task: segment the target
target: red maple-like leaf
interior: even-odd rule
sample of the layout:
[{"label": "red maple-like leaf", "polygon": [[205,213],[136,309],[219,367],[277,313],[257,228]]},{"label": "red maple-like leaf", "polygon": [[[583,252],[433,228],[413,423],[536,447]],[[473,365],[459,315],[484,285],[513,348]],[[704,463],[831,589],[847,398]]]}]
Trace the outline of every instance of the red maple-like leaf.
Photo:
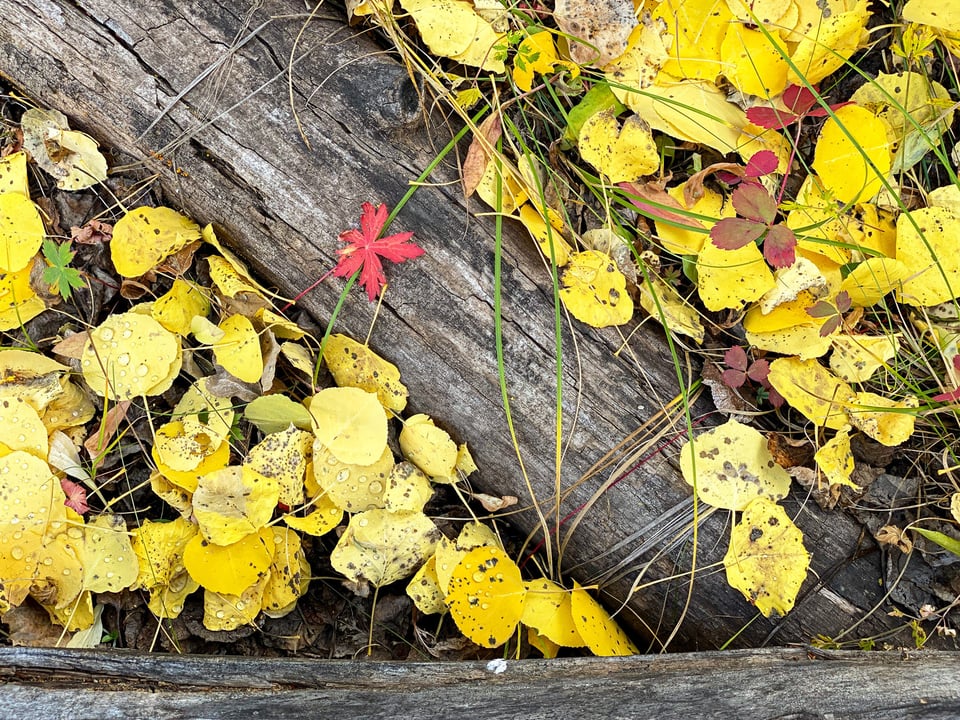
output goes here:
[{"label": "red maple-like leaf", "polygon": [[82,486],[66,478],[61,478],[60,483],[62,488],[67,497],[63,504],[71,508],[79,514],[82,515],[89,511],[89,507],[87,501],[87,490]]},{"label": "red maple-like leaf", "polygon": [[[749,108],[746,113],[748,119],[751,123],[767,129],[782,129],[807,117],[824,117],[828,112],[822,107],[817,106],[817,98],[808,87],[792,85],[784,91],[781,98],[786,110],[780,110],[775,108],[760,106]],[[831,110],[835,110],[851,102],[846,102],[829,105]]]},{"label": "red maple-like leaf", "polygon": [[381,291],[386,281],[382,266],[381,257],[397,264],[424,254],[423,249],[410,241],[413,232],[405,232],[379,238],[388,217],[387,207],[381,203],[376,209],[371,203],[365,202],[362,206],[360,230],[352,229],[342,232],[339,237],[340,241],[349,244],[337,251],[340,259],[332,273],[339,277],[350,277],[359,271],[361,284],[367,292],[370,302],[374,301]]}]

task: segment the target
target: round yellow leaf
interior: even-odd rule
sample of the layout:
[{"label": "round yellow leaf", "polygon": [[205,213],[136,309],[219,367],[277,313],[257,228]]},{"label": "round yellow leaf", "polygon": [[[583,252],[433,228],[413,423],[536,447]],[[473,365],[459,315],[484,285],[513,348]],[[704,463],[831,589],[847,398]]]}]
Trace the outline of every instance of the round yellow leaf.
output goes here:
[{"label": "round yellow leaf", "polygon": [[576,628],[572,615],[571,592],[546,578],[525,582],[527,594],[521,621],[524,625],[532,628],[555,644],[565,647],[581,647],[586,644]]},{"label": "round yellow leaf", "polygon": [[383,507],[390,511],[406,510],[411,511],[422,511],[433,495],[434,491],[429,478],[418,468],[410,462],[402,462],[393,466],[387,479],[387,486],[383,496]]},{"label": "round yellow leaf", "polygon": [[246,466],[230,466],[201,476],[193,498],[194,514],[204,537],[211,542],[220,545],[229,545],[262,528],[271,518],[279,496],[279,487],[276,480],[263,476]]},{"label": "round yellow leaf", "polygon": [[188,218],[167,207],[138,207],[125,214],[115,225],[111,242],[111,256],[117,272],[124,277],[138,277],[149,271],[165,258],[200,238],[200,227]]},{"label": "round yellow leaf", "polygon": [[775,359],[770,365],[768,379],[771,384],[785,399],[791,406],[816,425],[838,430],[850,422],[846,409],[856,400],[856,395],[849,386],[813,359],[803,360],[793,357]]},{"label": "round yellow leaf", "polygon": [[29,191],[27,169],[27,155],[22,150],[0,159],[0,193],[18,193],[29,198]]},{"label": "round yellow leaf", "polygon": [[168,331],[150,316],[135,312],[110,315],[100,326],[92,330],[82,353],[81,368],[86,382],[95,393],[113,399],[127,399],[160,394],[170,387],[178,372],[182,358],[179,338]]},{"label": "round yellow leaf", "polygon": [[193,317],[199,316],[206,317],[210,311],[210,302],[198,286],[181,278],[176,278],[170,290],[155,301],[151,309],[151,316],[169,331],[184,337],[190,334]]},{"label": "round yellow leaf", "polygon": [[411,579],[406,588],[406,592],[420,612],[426,614],[444,613],[447,609],[444,592],[439,583],[436,568],[436,555],[430,557]]},{"label": "round yellow leaf", "polygon": [[[195,491],[201,477],[211,472],[227,467],[230,459],[230,445],[222,442],[215,450],[210,451],[210,446],[205,447],[196,441],[194,437],[185,435],[174,437],[172,444],[160,433],[167,427],[183,426],[178,420],[160,427],[155,437],[155,443],[151,450],[151,455],[160,474],[169,482],[191,493]],[[173,468],[164,462],[164,457],[169,458],[174,457],[188,465],[199,458],[196,464],[181,470]],[[180,452],[191,453],[185,458]],[[162,447],[165,455],[160,455]]]},{"label": "round yellow leaf", "polygon": [[203,588],[218,593],[239,595],[264,576],[273,559],[273,545],[272,529],[266,528],[258,533],[251,533],[228,545],[217,545],[207,541],[202,535],[198,534],[187,543],[183,552],[183,563],[190,576]]},{"label": "round yellow leaf", "polygon": [[405,457],[429,476],[444,478],[454,475],[458,454],[457,446],[447,432],[435,426],[432,420],[427,415],[414,415],[406,421],[399,435],[399,443],[401,451]]},{"label": "round yellow leaf", "polygon": [[359,388],[368,392],[375,393],[385,408],[395,414],[402,412],[406,406],[408,394],[407,389],[400,380],[400,373],[396,366],[380,357],[368,347],[342,334],[334,334],[328,338],[323,350],[323,357],[337,385],[342,387],[346,386]]},{"label": "round yellow leaf", "polygon": [[573,254],[563,276],[560,297],[568,311],[580,321],[597,328],[624,324],[632,318],[634,309],[633,302],[626,290],[626,279],[617,267],[616,262],[607,254],[593,250]]},{"label": "round yellow leaf", "polygon": [[239,595],[219,593],[208,590],[204,590],[204,610],[203,623],[205,628],[212,631],[229,631],[234,630],[244,625],[252,625],[261,609],[264,586],[268,578],[265,576],[257,582],[247,588]]},{"label": "round yellow leaf", "polygon": [[310,402],[309,409],[315,424],[314,431],[317,438],[340,461],[351,464],[366,465],[376,462],[382,455],[387,444],[387,419],[385,411],[376,395],[357,388],[327,388],[314,395]]},{"label": "round yellow leaf", "polygon": [[129,587],[137,580],[139,573],[139,566],[123,516],[112,514],[101,514],[84,525],[83,578],[83,589],[94,593],[118,592]]},{"label": "round yellow leaf", "polygon": [[681,471],[686,482],[695,488],[700,501],[713,506],[733,510],[741,510],[757,497],[765,497],[777,500],[788,494],[791,479],[788,473],[776,463],[767,448],[766,438],[757,430],[731,419],[726,423],[701,434],[691,441],[686,442],[680,452]]},{"label": "round yellow leaf", "polygon": [[788,83],[798,85],[816,84],[842,66],[867,39],[866,24],[869,15],[865,12],[866,3],[862,3],[857,8],[847,12],[818,12],[808,25],[798,24],[797,31],[786,37],[788,41],[797,43],[791,55],[792,65],[787,74]]},{"label": "round yellow leaf", "polygon": [[909,278],[912,272],[904,263],[896,259],[885,257],[871,257],[858,264],[843,281],[841,290],[848,293],[853,307],[868,307],[877,303],[889,292],[899,287],[901,283]]},{"label": "round yellow leaf", "polygon": [[728,583],[741,592],[766,617],[773,615],[784,615],[791,610],[807,573],[810,557],[803,544],[803,535],[779,505],[765,498],[758,498],[745,508],[741,520],[732,530],[729,548],[724,559]]},{"label": "round yellow leaf", "polygon": [[911,277],[904,279],[896,294],[897,300],[910,305],[927,307],[952,300],[960,295],[960,254],[956,250],[956,241],[960,228],[960,215],[946,208],[928,207],[901,214],[897,222],[896,260],[906,265]]},{"label": "round yellow leaf", "polygon": [[218,326],[224,334],[214,345],[213,350],[216,361],[233,376],[245,382],[255,383],[259,381],[263,373],[263,359],[259,341],[259,337],[250,320],[242,314],[235,314],[222,321]]},{"label": "round yellow leaf", "polygon": [[848,105],[836,109],[834,117],[828,118],[821,130],[816,146],[812,165],[825,189],[831,192],[836,200],[842,203],[869,200],[881,190],[883,181],[891,167],[891,156],[888,137],[889,125],[869,111],[856,105]]},{"label": "round yellow leaf", "polygon": [[[688,227],[679,227],[662,219],[655,218],[654,223],[663,248],[669,252],[679,255],[695,255],[699,253],[708,237],[708,231],[716,221],[725,217],[734,217],[736,212],[731,204],[720,193],[705,187],[703,193],[689,209]],[[683,207],[687,208],[684,190],[686,183],[669,188],[666,192]],[[683,218],[682,210],[670,210]]]},{"label": "round yellow leaf", "polygon": [[291,425],[286,430],[266,435],[262,441],[249,450],[243,463],[261,475],[275,479],[279,487],[279,502],[289,508],[302,504],[305,473],[313,439],[311,434],[296,428]]},{"label": "round yellow leaf", "polygon": [[472,641],[484,647],[493,648],[505,643],[515,631],[523,613],[526,596],[526,591],[519,568],[499,547],[480,547],[468,552],[454,570],[450,578],[446,601],[450,608],[451,614],[461,632]]},{"label": "round yellow leaf", "polygon": [[723,64],[724,74],[733,86],[743,93],[768,99],[780,95],[786,87],[788,66],[785,57],[788,52],[775,33],[764,33],[758,30],[749,29],[738,23],[731,23],[727,28],[721,48],[721,60]]},{"label": "round yellow leaf", "polygon": [[631,182],[655,172],[659,166],[659,155],[649,125],[636,115],[629,116],[621,127],[612,109],[606,109],[592,115],[583,123],[578,139],[578,148],[582,158],[595,168],[612,183]]},{"label": "round yellow leaf", "polygon": [[325,492],[313,503],[310,513],[303,517],[299,517],[289,514],[283,516],[284,520],[288,526],[298,531],[314,536],[321,536],[338,526],[343,517],[344,511],[332,501]]},{"label": "round yellow leaf", "polygon": [[379,459],[374,463],[358,465],[341,462],[335,455],[318,440],[315,439],[313,453],[313,476],[318,488],[324,491],[332,503],[349,512],[358,512],[383,507],[389,476],[395,463],[391,450],[385,446]]},{"label": "round yellow leaf", "polygon": [[597,601],[587,591],[574,581],[574,588],[571,594],[571,611],[575,627],[585,644],[596,656],[625,656],[639,653],[638,649],[615,621]]},{"label": "round yellow leaf", "polygon": [[0,193],[0,271],[8,273],[20,271],[25,268],[40,249],[45,233],[44,225],[36,206],[28,197],[17,192]]},{"label": "round yellow leaf", "polygon": [[22,450],[30,453],[42,460],[46,460],[49,448],[47,429],[36,410],[24,400],[15,397],[0,399],[0,441],[11,450]]}]

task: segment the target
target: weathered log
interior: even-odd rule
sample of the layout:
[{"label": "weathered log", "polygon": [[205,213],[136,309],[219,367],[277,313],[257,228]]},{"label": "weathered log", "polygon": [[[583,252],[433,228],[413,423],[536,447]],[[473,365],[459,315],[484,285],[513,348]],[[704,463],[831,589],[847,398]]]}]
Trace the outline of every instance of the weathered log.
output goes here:
[{"label": "weathered log", "polygon": [[952,719],[960,715],[960,695],[956,683],[956,659],[952,654],[932,651],[913,653],[808,652],[801,649],[754,650],[604,659],[591,658],[485,663],[367,663],[294,659],[148,655],[124,652],[94,652],[7,648],[0,651],[0,716],[46,718],[183,718],[320,717],[405,718],[412,720],[468,716],[472,718],[656,718],[664,720],[695,718],[864,718],[890,720],[915,717]]},{"label": "weathered log", "polygon": [[[5,22],[0,25],[0,74],[43,105],[65,111],[74,125],[97,137],[118,159],[131,157],[157,172],[170,200],[202,222],[212,221],[261,276],[291,296],[333,265],[337,233],[354,223],[362,200],[395,202],[450,137],[442,122],[422,123],[416,89],[401,65],[330,10],[308,22],[300,3],[278,0],[241,7],[227,1],[142,3],[132,0],[15,0],[5,3]],[[494,350],[493,223],[470,216],[481,207],[463,201],[449,162],[409,202],[395,228],[414,230],[427,256],[393,272],[371,345],[401,368],[414,411],[432,414],[460,440],[469,441],[482,472],[476,482],[487,492],[530,498],[506,429]],[[508,222],[503,249],[503,306],[506,371],[512,414],[531,487],[548,510],[557,483],[568,489],[600,458],[678,393],[676,374],[661,333],[647,325],[628,337],[577,326],[563,328],[565,456],[558,482],[554,464],[554,315],[551,283],[527,237]],[[686,611],[686,618],[674,640],[674,648],[717,648],[739,632],[734,645],[805,641],[817,633],[836,635],[867,615],[854,635],[874,635],[899,622],[886,617],[879,554],[860,547],[860,525],[840,513],[826,515],[808,503],[792,508],[813,552],[813,570],[797,608],[784,621],[761,619],[712,565],[724,554],[727,517],[719,512],[704,523],[699,536],[697,581],[688,602],[689,542],[683,542],[651,562],[643,580],[654,584],[631,594],[632,572],[617,573],[603,588],[613,605],[628,602],[620,620],[664,641]],[[676,471],[669,449],[649,456],[601,498],[568,542],[563,565],[582,581],[605,573],[656,532],[671,509],[682,506],[690,491]],[[375,310],[357,295],[347,303],[338,328],[364,338]],[[300,302],[322,324],[333,308],[341,285],[328,281]],[[559,515],[581,506],[608,477],[600,474],[568,495]],[[299,137],[287,84],[288,60],[292,57],[291,95],[310,148]],[[536,526],[533,512],[517,521],[528,530]],[[150,155],[159,150],[173,167]],[[684,432],[682,421],[665,434]]]}]

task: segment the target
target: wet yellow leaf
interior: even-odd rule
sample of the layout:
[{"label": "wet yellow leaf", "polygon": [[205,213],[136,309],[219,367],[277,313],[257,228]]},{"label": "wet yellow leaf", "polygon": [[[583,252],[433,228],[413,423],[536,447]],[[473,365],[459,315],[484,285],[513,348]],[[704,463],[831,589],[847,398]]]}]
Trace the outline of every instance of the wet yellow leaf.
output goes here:
[{"label": "wet yellow leaf", "polygon": [[494,648],[506,642],[515,631],[523,613],[526,596],[526,591],[519,568],[499,547],[479,547],[468,552],[454,569],[449,581],[446,599],[452,616],[461,632],[472,641],[483,647]]},{"label": "wet yellow leaf", "polygon": [[279,486],[279,502],[289,508],[302,504],[305,473],[314,438],[311,434],[289,425],[288,429],[266,435],[263,440],[249,450],[243,463],[262,476],[274,479]]},{"label": "wet yellow leaf", "polygon": [[216,593],[239,595],[264,576],[273,559],[273,532],[271,528],[263,528],[258,532],[251,533],[228,545],[217,545],[207,541],[201,534],[195,535],[186,545],[183,552],[183,564],[190,576],[202,587]]},{"label": "wet yellow leaf", "polygon": [[433,495],[434,491],[429,478],[418,468],[410,462],[402,462],[397,464],[391,469],[383,497],[383,507],[389,511],[422,511]]},{"label": "wet yellow leaf", "polygon": [[591,326],[599,328],[624,324],[632,318],[634,309],[632,300],[626,290],[626,279],[610,256],[596,250],[588,250],[573,255],[563,274],[560,296],[567,310],[577,319]]},{"label": "wet yellow leaf", "polygon": [[440,533],[432,521],[422,513],[414,512],[391,513],[381,509],[375,509],[353,515],[346,530],[331,553],[330,560],[333,568],[355,582],[368,582],[377,588],[410,576],[421,563],[434,552]]},{"label": "wet yellow leaf", "polygon": [[[915,396],[909,395],[900,400],[895,400],[870,392],[858,392],[853,405],[848,411],[850,424],[863,432],[868,436],[886,446],[895,447],[900,445],[912,436],[915,426],[916,412],[919,402]],[[892,411],[884,411],[888,407]]]},{"label": "wet yellow leaf", "polygon": [[394,466],[394,458],[390,449],[385,447],[376,462],[362,465],[343,463],[319,441],[315,441],[313,451],[313,477],[318,489],[325,492],[330,501],[340,508],[349,512],[358,512],[383,507],[389,476]]},{"label": "wet yellow leaf", "polygon": [[434,55],[454,59],[464,64],[494,73],[502,73],[505,69],[503,61],[506,49],[505,36],[495,31],[489,22],[480,17],[474,9],[472,3],[461,0],[401,0],[400,5],[413,18],[424,42]]},{"label": "wet yellow leaf", "polygon": [[554,643],[563,647],[583,647],[586,643],[577,630],[572,613],[571,592],[544,577],[536,580],[525,582],[526,600],[521,620],[523,624],[534,629]]},{"label": "wet yellow leaf", "polygon": [[19,398],[0,399],[0,442],[10,451],[22,450],[28,452],[42,460],[46,460],[49,448],[47,429],[36,410],[29,403]]},{"label": "wet yellow leaf", "polygon": [[571,610],[575,627],[585,643],[595,655],[605,657],[634,655],[640,652],[616,622],[596,600],[575,581],[571,596]]},{"label": "wet yellow leaf", "polygon": [[436,555],[430,557],[411,579],[406,588],[406,593],[413,601],[419,611],[425,614],[445,613],[447,609],[444,590],[440,587],[436,569]]},{"label": "wet yellow leaf", "polygon": [[125,277],[138,277],[149,271],[168,256],[177,252],[188,244],[200,238],[200,227],[190,219],[167,207],[139,207],[125,214],[115,225],[110,245],[113,262],[118,273]]},{"label": "wet yellow leaf", "polygon": [[847,292],[854,307],[869,307],[879,302],[888,293],[895,289],[912,274],[909,268],[900,260],[884,257],[871,257],[858,264],[844,280],[841,286],[841,290]]},{"label": "wet yellow leaf", "polygon": [[960,230],[960,215],[945,208],[928,207],[901,214],[897,222],[897,244],[896,259],[904,264],[910,273],[910,277],[904,280],[896,294],[897,300],[913,306],[933,306],[953,299],[960,295],[960,253],[956,252],[956,239]]},{"label": "wet yellow leaf", "polygon": [[325,389],[314,395],[309,404],[309,410],[314,422],[314,431],[317,438],[339,460],[345,463],[363,465],[374,463],[381,457],[387,444],[387,415],[376,394],[352,387]]},{"label": "wet yellow leaf", "polygon": [[846,409],[856,400],[856,396],[850,387],[813,359],[803,360],[793,357],[775,359],[770,365],[768,380],[775,389],[784,397],[789,404],[816,425],[838,430],[850,422]]},{"label": "wet yellow leaf", "polygon": [[860,487],[850,479],[855,466],[850,444],[849,425],[840,430],[816,452],[814,458],[817,465],[826,478],[830,485],[844,485],[856,489]]},{"label": "wet yellow leaf", "polygon": [[743,93],[769,99],[780,95],[787,86],[788,65],[786,61],[787,49],[775,32],[764,32],[747,28],[738,23],[731,23],[727,28],[721,47],[720,58],[723,65],[723,73],[732,85]]},{"label": "wet yellow leaf", "polygon": [[0,398],[18,397],[24,399],[40,413],[62,392],[61,378],[70,368],[39,353],[13,348],[0,348]]},{"label": "wet yellow leaf", "polygon": [[874,372],[896,356],[899,348],[899,335],[872,336],[860,335],[837,335],[832,338],[833,350],[830,359],[830,368],[838,376],[848,382],[864,382],[870,379]]},{"label": "wet yellow leaf", "polygon": [[758,496],[779,500],[788,493],[791,479],[788,473],[775,462],[767,447],[766,438],[757,430],[731,419],[726,423],[701,434],[683,445],[680,452],[681,472],[687,483],[695,488],[699,500],[713,506],[733,510],[742,510]]},{"label": "wet yellow leaf", "polygon": [[407,459],[431,477],[448,478],[455,475],[455,470],[458,454],[457,446],[446,431],[435,426],[433,420],[427,415],[419,414],[411,417],[406,420],[399,436],[400,450]]},{"label": "wet yellow leaf", "polygon": [[[167,481],[192,494],[196,489],[200,478],[208,473],[228,467],[230,456],[230,446],[226,443],[220,443],[214,450],[209,442],[200,442],[205,438],[203,433],[189,434],[183,432],[183,423],[178,420],[161,426],[156,432],[151,454],[159,472]],[[170,465],[167,461],[171,461],[176,467]]]},{"label": "wet yellow leaf", "polygon": [[110,315],[100,326],[91,331],[82,355],[81,368],[86,382],[94,392],[109,399],[120,400],[160,394],[170,388],[180,369],[182,358],[179,338],[167,330],[150,316],[135,312]]},{"label": "wet yellow leaf", "polygon": [[725,309],[739,309],[749,303],[757,300],[774,287],[775,283],[773,276],[759,249],[753,242],[735,250],[724,250],[717,247],[711,242],[705,242],[697,258],[698,288],[700,297],[707,309],[714,311]]},{"label": "wet yellow leaf", "polygon": [[205,628],[212,631],[227,631],[234,630],[244,625],[251,625],[259,613],[262,605],[263,592],[268,578],[264,576],[258,581],[244,590],[241,594],[237,595],[218,593],[208,590],[204,590],[204,610],[203,623]]},{"label": "wet yellow leaf", "polygon": [[654,141],[649,125],[637,115],[631,115],[624,120],[622,128],[612,109],[605,109],[591,116],[583,124],[578,139],[578,147],[581,157],[600,172],[610,183],[631,182],[655,172],[659,167],[659,153]]},{"label": "wet yellow leaf", "polygon": [[48,432],[52,433],[57,430],[67,430],[84,425],[95,416],[96,409],[87,391],[68,379],[62,377],[61,382],[62,392],[46,408],[41,417]]},{"label": "wet yellow leaf", "polygon": [[44,225],[36,206],[26,195],[14,192],[0,194],[0,271],[7,273],[17,272],[25,268],[40,249],[45,233]]},{"label": "wet yellow leaf", "polygon": [[0,158],[0,193],[18,193],[29,198],[29,190],[27,170],[27,158],[24,150]]},{"label": "wet yellow leaf", "polygon": [[276,480],[263,476],[246,466],[230,466],[208,473],[201,477],[193,496],[194,514],[203,535],[208,541],[220,545],[229,545],[262,528],[271,518],[279,496],[279,487]]},{"label": "wet yellow leaf", "polygon": [[36,295],[30,283],[30,279],[33,269],[40,260],[32,259],[25,268],[13,273],[0,273],[0,330],[10,330],[22,327],[27,322],[46,310],[46,303]]},{"label": "wet yellow leaf", "polygon": [[261,608],[270,617],[276,618],[284,616],[293,610],[298,599],[306,593],[310,581],[311,571],[303,550],[300,537],[293,530],[275,526],[263,532],[273,544],[272,556],[273,560],[269,568],[268,579],[264,587]]},{"label": "wet yellow leaf", "polygon": [[155,301],[151,310],[151,316],[169,331],[185,337],[191,333],[191,322],[195,316],[206,317],[210,311],[210,304],[200,287],[193,283],[176,277],[170,290]]},{"label": "wet yellow leaf", "polygon": [[406,407],[408,391],[400,379],[400,373],[396,366],[380,357],[367,346],[341,334],[333,334],[328,338],[323,350],[323,357],[337,385],[343,387],[354,387],[376,394],[382,405],[393,414],[400,414]]},{"label": "wet yellow leaf", "polygon": [[698,311],[681,297],[677,291],[652,273],[649,277],[649,284],[645,282],[639,285],[639,304],[652,317],[663,325],[668,332],[689,336],[698,344],[702,343],[705,331]]},{"label": "wet yellow leaf", "polygon": [[723,560],[729,584],[743,593],[745,598],[765,616],[784,615],[792,609],[808,570],[810,557],[804,546],[802,533],[779,505],[765,498],[758,498],[746,507],[740,520],[731,532],[730,546]]},{"label": "wet yellow leaf", "polygon": [[258,334],[249,318],[239,314],[234,314],[222,321],[218,326],[224,334],[220,340],[214,345],[213,350],[216,361],[233,376],[245,382],[255,383],[259,381],[263,373],[263,359]]},{"label": "wet yellow leaf", "polygon": [[310,512],[305,517],[298,517],[291,514],[284,515],[283,519],[289,527],[300,532],[315,536],[322,536],[339,525],[344,515],[343,509],[337,505],[333,501],[326,493],[322,493],[311,506]]},{"label": "wet yellow leaf", "polygon": [[834,117],[828,118],[822,128],[817,142],[812,166],[825,189],[832,193],[837,201],[844,203],[869,200],[881,190],[883,181],[891,167],[891,157],[888,138],[889,125],[885,121],[864,108],[854,105],[847,105],[837,109]]},{"label": "wet yellow leaf", "polygon": [[102,514],[90,520],[84,527],[83,576],[83,589],[94,593],[119,592],[134,584],[139,574],[139,563],[133,549],[124,519],[120,515],[110,514]]},{"label": "wet yellow leaf", "polygon": [[444,594],[448,591],[450,578],[454,570],[469,551],[481,547],[501,547],[499,539],[490,527],[479,522],[474,521],[464,525],[456,541],[450,541],[445,537],[441,537],[436,550],[436,569],[439,582]]},{"label": "wet yellow leaf", "polygon": [[148,603],[149,609],[159,618],[177,618],[182,611],[185,598],[200,586],[189,576],[183,564],[183,553],[185,545],[197,534],[197,526],[181,517],[169,522],[145,520],[133,533],[132,545],[139,562],[138,578],[130,589],[145,589],[150,595]]}]

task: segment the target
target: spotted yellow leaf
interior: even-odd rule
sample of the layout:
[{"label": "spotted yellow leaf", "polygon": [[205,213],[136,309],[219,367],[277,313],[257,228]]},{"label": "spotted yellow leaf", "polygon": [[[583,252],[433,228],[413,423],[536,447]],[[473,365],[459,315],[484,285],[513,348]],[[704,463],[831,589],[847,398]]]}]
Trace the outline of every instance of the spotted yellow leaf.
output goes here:
[{"label": "spotted yellow leaf", "polygon": [[865,434],[885,446],[897,447],[911,437],[915,428],[916,412],[919,402],[916,396],[908,395],[899,401],[869,392],[858,392],[852,407],[848,410],[850,423]]},{"label": "spotted yellow leaf", "polygon": [[265,526],[271,518],[279,496],[279,486],[276,480],[261,475],[247,466],[230,466],[202,475],[193,496],[194,513],[203,537],[210,542],[220,545],[229,545]]},{"label": "spotted yellow leaf", "polygon": [[913,306],[932,306],[960,297],[960,253],[955,252],[956,238],[960,228],[960,215],[946,208],[928,207],[901,214],[897,222],[896,259],[905,265],[911,274],[901,284],[896,293],[897,300]]},{"label": "spotted yellow leaf", "polygon": [[569,312],[580,321],[597,328],[624,324],[630,320],[633,314],[633,302],[626,290],[626,279],[610,256],[595,250],[589,250],[572,255],[562,277],[561,299]]},{"label": "spotted yellow leaf", "polygon": [[323,357],[338,386],[345,387],[356,387],[376,395],[385,408],[395,414],[401,413],[406,406],[408,391],[400,379],[400,373],[396,366],[380,357],[367,346],[341,334],[333,334],[327,340],[323,349]]},{"label": "spotted yellow leaf", "polygon": [[546,578],[525,582],[527,594],[521,621],[525,625],[532,628],[555,644],[565,647],[583,647],[586,643],[579,633],[572,614],[571,592]]},{"label": "spotted yellow leaf", "polygon": [[0,193],[0,271],[11,273],[23,270],[40,249],[45,233],[43,222],[36,206],[26,195],[16,192]]},{"label": "spotted yellow leaf", "polygon": [[818,467],[825,477],[830,485],[844,485],[856,489],[860,487],[850,479],[855,466],[850,444],[849,427],[845,427],[840,430],[816,452],[814,459]]},{"label": "spotted yellow leaf", "polygon": [[195,535],[184,547],[183,562],[188,574],[202,587],[216,593],[239,595],[265,575],[268,568],[273,559],[273,529],[263,528],[258,532],[251,533],[230,544],[218,545],[208,541],[200,534]]},{"label": "spotted yellow leaf", "polygon": [[133,533],[132,545],[139,562],[139,575],[130,589],[145,589],[149,594],[148,607],[158,618],[177,618],[182,611],[185,598],[200,586],[189,576],[183,564],[183,552],[186,545],[197,533],[197,526],[184,518],[178,518],[170,522],[145,520]]},{"label": "spotted yellow leaf", "polygon": [[193,317],[200,316],[205,317],[209,314],[211,307],[209,301],[199,286],[181,278],[175,278],[170,290],[155,301],[151,310],[151,314],[163,327],[172,332],[184,337],[190,334]]},{"label": "spotted yellow leaf", "polygon": [[899,348],[899,336],[894,334],[881,336],[849,335],[841,334],[832,338],[833,350],[830,359],[830,368],[840,378],[848,382],[864,382],[870,379],[874,372],[896,356]]},{"label": "spotted yellow leaf", "polygon": [[407,419],[400,433],[399,440],[401,451],[406,458],[431,477],[448,478],[455,475],[455,469],[458,457],[458,448],[447,432],[437,427],[428,415],[418,414]]},{"label": "spotted yellow leaf", "polygon": [[630,182],[655,172],[659,166],[659,152],[655,144],[649,125],[637,115],[631,115],[624,120],[622,127],[611,108],[595,113],[583,123],[578,139],[578,147],[581,157],[595,168],[611,183]]},{"label": "spotted yellow leaf", "polygon": [[771,384],[786,400],[795,409],[816,425],[838,430],[851,421],[846,412],[848,408],[856,399],[856,395],[850,386],[821,365],[815,359],[803,360],[793,357],[775,359],[770,365],[768,379]]},{"label": "spotted yellow leaf", "polygon": [[526,591],[519,568],[499,547],[479,547],[468,552],[454,569],[450,577],[446,599],[451,615],[462,633],[471,640],[481,646],[491,648],[501,645],[508,640],[515,631],[522,616],[526,597]]},{"label": "spotted yellow leaf", "polygon": [[610,615],[589,593],[574,581],[574,588],[571,594],[571,612],[576,630],[586,645],[596,656],[624,656],[638,654],[638,649]]},{"label": "spotted yellow leaf", "polygon": [[171,209],[164,207],[138,207],[128,212],[115,224],[111,244],[111,256],[117,272],[124,277],[138,277],[149,271],[165,258],[200,238],[200,228],[195,222]]}]

